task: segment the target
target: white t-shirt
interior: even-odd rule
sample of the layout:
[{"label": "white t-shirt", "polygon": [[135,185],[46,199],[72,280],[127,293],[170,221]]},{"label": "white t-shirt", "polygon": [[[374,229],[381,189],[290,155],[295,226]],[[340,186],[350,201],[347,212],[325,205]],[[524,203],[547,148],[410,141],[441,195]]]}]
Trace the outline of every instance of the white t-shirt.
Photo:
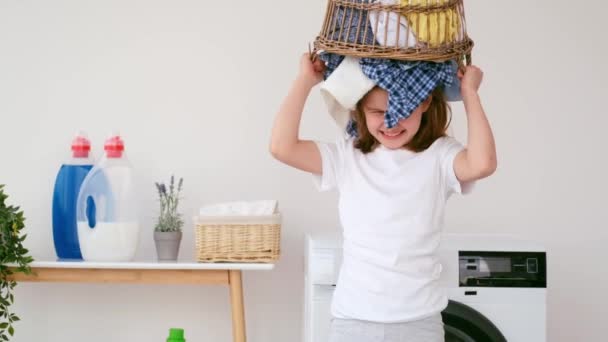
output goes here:
[{"label": "white t-shirt", "polygon": [[343,261],[331,308],[333,317],[386,323],[412,321],[430,316],[442,311],[447,305],[447,296],[438,284],[441,268],[436,252],[442,230],[445,204],[451,194],[465,191],[455,176],[453,161],[457,153],[465,147],[452,137],[445,137],[437,140],[425,151],[417,153],[403,149],[393,150],[380,146],[370,153],[364,154],[353,146],[353,139],[341,139],[335,144],[317,142],[322,160],[322,175],[314,175],[320,192],[336,188],[339,192],[339,215],[343,230]]}]

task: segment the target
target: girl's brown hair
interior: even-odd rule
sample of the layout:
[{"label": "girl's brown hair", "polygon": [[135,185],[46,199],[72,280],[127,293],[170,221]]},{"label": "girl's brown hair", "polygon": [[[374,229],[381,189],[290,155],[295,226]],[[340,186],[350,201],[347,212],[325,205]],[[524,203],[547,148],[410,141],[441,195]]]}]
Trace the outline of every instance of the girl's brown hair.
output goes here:
[{"label": "girl's brown hair", "polygon": [[[445,136],[451,117],[451,111],[441,88],[436,88],[432,94],[432,100],[426,112],[422,115],[419,129],[416,134],[404,147],[414,152],[420,152],[426,150],[434,142],[439,138]],[[363,109],[363,102],[364,98],[357,104],[356,109],[351,115],[357,126],[358,137],[355,139],[354,146],[359,149],[364,153],[372,152],[380,144],[368,130]]]}]

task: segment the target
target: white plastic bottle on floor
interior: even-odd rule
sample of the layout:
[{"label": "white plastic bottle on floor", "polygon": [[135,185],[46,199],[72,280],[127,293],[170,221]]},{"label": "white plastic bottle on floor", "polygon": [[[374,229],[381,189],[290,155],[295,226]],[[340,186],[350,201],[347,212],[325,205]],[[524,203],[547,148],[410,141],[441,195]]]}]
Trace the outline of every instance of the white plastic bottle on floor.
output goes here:
[{"label": "white plastic bottle on floor", "polygon": [[79,193],[77,205],[77,221],[78,237],[83,259],[87,261],[129,261],[134,258],[139,240],[139,222],[136,206],[137,202],[132,168],[124,153],[124,142],[118,134],[114,134],[104,142],[105,155],[93,168],[84,180]]}]

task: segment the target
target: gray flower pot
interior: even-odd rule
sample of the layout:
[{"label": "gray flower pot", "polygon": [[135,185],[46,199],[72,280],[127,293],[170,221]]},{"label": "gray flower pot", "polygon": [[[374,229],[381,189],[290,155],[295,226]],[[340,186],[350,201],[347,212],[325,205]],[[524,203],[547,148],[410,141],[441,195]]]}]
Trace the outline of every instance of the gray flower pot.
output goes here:
[{"label": "gray flower pot", "polygon": [[160,232],[154,231],[154,239],[156,247],[158,261],[176,261],[178,256],[180,244],[182,237],[182,231],[168,232]]}]

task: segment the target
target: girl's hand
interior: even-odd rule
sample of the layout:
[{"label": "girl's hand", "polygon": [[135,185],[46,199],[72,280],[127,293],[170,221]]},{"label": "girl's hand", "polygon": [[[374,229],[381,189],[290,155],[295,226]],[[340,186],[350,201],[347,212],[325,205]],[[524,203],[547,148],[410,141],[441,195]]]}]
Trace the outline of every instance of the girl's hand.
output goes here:
[{"label": "girl's hand", "polygon": [[458,72],[458,77],[461,82],[461,94],[464,96],[471,93],[477,93],[483,78],[483,73],[481,69],[476,66],[470,65],[463,70],[461,68]]},{"label": "girl's hand", "polygon": [[312,87],[324,80],[323,79],[323,74],[325,70],[325,64],[317,57],[314,62],[311,59],[311,53],[304,53],[301,58],[300,63],[300,67],[299,74],[298,78],[304,81]]}]

